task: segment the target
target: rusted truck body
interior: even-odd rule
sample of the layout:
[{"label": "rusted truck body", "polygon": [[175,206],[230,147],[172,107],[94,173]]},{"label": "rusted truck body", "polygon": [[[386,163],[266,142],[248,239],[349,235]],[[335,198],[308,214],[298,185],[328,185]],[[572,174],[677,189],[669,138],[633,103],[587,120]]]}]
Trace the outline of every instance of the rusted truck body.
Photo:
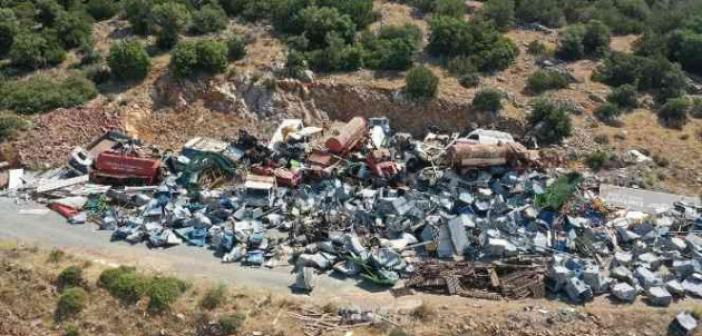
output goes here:
[{"label": "rusted truck body", "polygon": [[446,155],[449,164],[457,168],[476,168],[501,165],[518,165],[533,162],[538,159],[538,151],[529,150],[519,143],[489,144],[475,144],[467,142],[457,142],[448,148]]},{"label": "rusted truck body", "polygon": [[325,141],[325,145],[328,151],[337,155],[343,156],[358,146],[365,137],[368,131],[368,124],[365,118],[361,117],[355,117],[348,122],[348,123],[338,130],[336,134],[330,137]]},{"label": "rusted truck body", "polygon": [[91,172],[90,178],[93,182],[109,184],[130,185],[154,185],[158,183],[160,179],[161,167],[161,161],[157,159],[144,158],[113,151],[105,151],[98,154]]},{"label": "rusted truck body", "polygon": [[391,154],[389,150],[384,148],[369,152],[366,158],[366,163],[368,167],[373,173],[376,176],[380,177],[389,178],[393,177],[399,173],[399,167],[397,163],[392,160]]}]

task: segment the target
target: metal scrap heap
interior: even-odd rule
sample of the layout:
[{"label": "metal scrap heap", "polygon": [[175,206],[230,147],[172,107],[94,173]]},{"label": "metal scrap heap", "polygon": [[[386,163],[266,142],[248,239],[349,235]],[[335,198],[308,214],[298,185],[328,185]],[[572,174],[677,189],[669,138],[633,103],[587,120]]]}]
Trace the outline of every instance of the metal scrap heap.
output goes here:
[{"label": "metal scrap heap", "polygon": [[67,218],[73,224],[94,223],[104,230],[112,230],[112,240],[161,248],[182,244],[212,249],[222,262],[271,267],[294,264],[297,274],[296,289],[313,291],[317,274],[329,271],[378,285],[489,299],[559,296],[574,302],[585,302],[597,294],[611,293],[614,298],[629,302],[642,294],[650,304],[666,306],[674,299],[688,295],[702,297],[702,237],[697,233],[702,224],[702,209],[692,201],[678,202],[660,196],[654,211],[621,207],[622,196],[608,203],[594,177],[557,169],[549,172],[539,168],[537,151],[528,149],[506,133],[477,129],[465,136],[430,133],[421,141],[405,133],[393,133],[386,118],[365,119],[358,117],[334,131],[304,126],[300,120],[285,120],[267,145],[243,131],[232,141],[198,138],[188,141],[179,153],[149,150],[136,140],[113,132],[73,152],[67,168],[39,173],[10,170],[8,195],[30,194]]}]

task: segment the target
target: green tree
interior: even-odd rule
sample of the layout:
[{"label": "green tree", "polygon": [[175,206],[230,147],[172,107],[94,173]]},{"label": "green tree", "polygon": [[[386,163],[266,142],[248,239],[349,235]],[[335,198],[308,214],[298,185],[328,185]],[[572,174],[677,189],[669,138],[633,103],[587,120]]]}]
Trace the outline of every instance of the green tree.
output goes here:
[{"label": "green tree", "polygon": [[619,107],[627,109],[636,108],[638,105],[638,100],[636,87],[630,84],[626,84],[621,86],[613,88],[611,93],[607,97],[607,102],[614,104]]},{"label": "green tree", "polygon": [[570,108],[566,105],[562,103],[558,103],[544,98],[538,98],[531,102],[532,107],[532,111],[528,118],[528,120],[534,132],[534,136],[538,139],[540,143],[546,144],[559,143],[562,139],[571,135],[572,127],[570,116]]},{"label": "green tree", "polygon": [[55,65],[61,63],[65,58],[65,51],[55,37],[50,34],[45,34],[45,37],[37,33],[21,33],[15,37],[9,53],[9,57],[13,65],[23,67],[35,69],[51,65]]},{"label": "green tree", "polygon": [[327,37],[330,33],[334,33],[348,43],[352,41],[355,35],[356,26],[348,15],[343,15],[339,13],[337,9],[326,7],[308,7],[300,11],[299,16],[301,24],[304,29],[304,33],[309,41],[309,47],[313,49],[318,49],[328,46]]},{"label": "green tree", "polygon": [[353,71],[359,69],[363,64],[363,49],[358,45],[346,45],[344,40],[335,33],[330,33],[327,37],[327,47],[323,49],[313,51],[308,53],[309,57],[310,66],[317,71],[325,72],[342,71]]},{"label": "green tree", "polygon": [[586,26],[585,33],[583,37],[582,43],[588,55],[595,56],[604,56],[609,50],[609,46],[611,39],[611,34],[609,28],[603,23],[596,20],[591,20]]},{"label": "green tree", "polygon": [[243,59],[246,55],[247,51],[246,50],[246,43],[242,37],[235,35],[230,37],[227,41],[228,52],[229,60],[235,61]]},{"label": "green tree", "polygon": [[529,0],[527,1],[519,1],[516,10],[516,16],[518,20],[524,23],[539,23],[551,27],[561,27],[565,22],[565,17],[560,5],[556,0]]},{"label": "green tree", "polygon": [[41,23],[45,26],[53,26],[55,21],[59,16],[65,12],[65,9],[58,3],[54,0],[37,0],[36,3],[36,20]]},{"label": "green tree", "polygon": [[505,31],[515,25],[515,0],[492,0],[485,3],[481,11],[481,15],[490,20],[502,31]]},{"label": "green tree", "polygon": [[[316,4],[320,7],[331,7],[337,9],[342,14],[348,15],[353,21],[357,28],[362,29],[366,27],[377,19],[378,15],[373,9],[373,0],[317,0]],[[292,0],[295,2],[306,2],[309,4],[308,0]]]},{"label": "green tree", "polygon": [[369,68],[373,69],[392,70],[404,70],[409,68],[412,64],[415,56],[419,49],[419,44],[421,40],[421,30],[415,25],[407,24],[403,26],[383,26],[377,35],[370,33],[364,34],[361,38],[361,43],[366,51],[364,59],[364,65]]},{"label": "green tree", "polygon": [[172,47],[179,41],[179,34],[185,30],[190,25],[191,17],[189,9],[183,4],[175,2],[165,2],[153,7],[150,19],[150,29],[157,35],[157,45],[161,48],[167,49]]},{"label": "green tree", "polygon": [[285,74],[290,77],[295,78],[301,78],[304,71],[308,70],[308,65],[307,60],[304,53],[294,50],[290,50],[287,55],[285,67]]},{"label": "green tree", "polygon": [[527,81],[527,89],[533,93],[539,94],[548,90],[554,90],[567,88],[569,84],[568,78],[561,72],[554,70],[550,70],[538,70],[530,75]]},{"label": "green tree", "polygon": [[623,113],[619,106],[613,103],[609,102],[599,106],[594,112],[595,116],[599,119],[606,122],[610,122],[614,120],[619,117]]},{"label": "green tree", "polygon": [[120,80],[143,80],[147,75],[150,68],[150,59],[148,54],[141,43],[136,40],[124,40],[115,43],[111,46],[109,55],[107,60],[113,74]]},{"label": "green tree", "polygon": [[472,105],[473,109],[483,112],[489,112],[496,113],[502,109],[502,103],[503,93],[498,90],[489,88],[478,91],[472,101]]},{"label": "green tree", "polygon": [[420,100],[425,100],[434,98],[437,94],[438,90],[439,80],[429,69],[423,66],[418,66],[409,70],[405,78],[405,86],[404,91],[409,97]]},{"label": "green tree", "polygon": [[118,9],[117,2],[110,0],[88,0],[85,8],[88,14],[90,14],[94,19],[99,21],[111,18],[117,13]]},{"label": "green tree", "polygon": [[203,34],[215,32],[225,29],[227,25],[228,21],[226,13],[222,7],[216,4],[207,4],[193,15],[193,22],[192,31],[199,34]]},{"label": "green tree", "polygon": [[12,10],[4,8],[0,8],[0,56],[2,56],[9,52],[15,37],[19,31],[20,27],[19,21]]},{"label": "green tree", "polygon": [[148,33],[151,16],[151,11],[154,5],[154,0],[123,0],[123,8],[125,15],[125,17],[131,25],[132,31],[137,34],[144,35]]},{"label": "green tree", "polygon": [[226,69],[228,62],[228,50],[226,44],[212,40],[201,40],[196,43],[197,50],[198,68],[203,71],[210,74],[222,73]]},{"label": "green tree", "polygon": [[680,128],[687,122],[687,113],[690,107],[690,101],[685,97],[676,98],[668,99],[666,103],[660,108],[658,112],[658,116],[665,125],[669,127]]},{"label": "green tree", "polygon": [[61,13],[56,20],[55,27],[58,36],[65,48],[69,49],[81,46],[87,46],[92,44],[92,18],[86,15],[82,12],[74,11]]},{"label": "green tree", "polygon": [[670,58],[674,61],[679,62],[684,69],[691,72],[702,75],[702,47],[702,33],[697,33],[690,30],[678,30],[673,32],[669,38],[668,47]]},{"label": "green tree", "polygon": [[598,67],[594,75],[594,79],[605,83],[612,86],[618,86],[626,84],[636,84],[640,76],[641,64],[642,62],[641,57],[624,53],[613,52],[609,57],[605,59],[603,64]]},{"label": "green tree", "polygon": [[453,16],[451,17],[462,18],[465,14],[466,10],[466,6],[464,0],[437,0],[434,6],[434,12],[436,15]]},{"label": "green tree", "polygon": [[190,76],[197,70],[198,64],[198,59],[196,43],[189,41],[185,41],[177,44],[171,53],[171,60],[170,67],[176,76],[182,78]]},{"label": "green tree", "polygon": [[586,34],[586,28],[582,25],[578,24],[570,26],[561,34],[556,52],[556,55],[560,58],[566,60],[577,60],[583,58],[585,55],[585,47],[583,43],[583,40]]}]

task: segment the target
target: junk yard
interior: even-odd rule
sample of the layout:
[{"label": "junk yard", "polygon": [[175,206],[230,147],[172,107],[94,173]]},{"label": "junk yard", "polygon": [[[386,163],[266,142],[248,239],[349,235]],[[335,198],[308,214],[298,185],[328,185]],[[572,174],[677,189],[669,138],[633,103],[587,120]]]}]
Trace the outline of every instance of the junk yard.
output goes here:
[{"label": "junk yard", "polygon": [[68,225],[92,225],[110,232],[114,243],[143,244],[156,250],[182,244],[208,250],[223,263],[237,263],[264,271],[269,268],[294,264],[296,279],[290,286],[296,292],[313,293],[317,278],[326,274],[349,278],[398,293],[422,292],[494,300],[550,297],[579,305],[603,294],[623,304],[641,300],[652,306],[667,306],[678,300],[702,297],[702,207],[696,198],[601,184],[596,175],[549,166],[536,148],[530,148],[501,131],[477,129],[465,134],[428,133],[422,140],[393,129],[386,118],[365,119],[357,117],[328,129],[303,124],[301,120],[285,120],[270,139],[259,139],[242,130],[229,141],[197,137],[185,143],[179,152],[165,152],[115,130],[71,152],[64,167],[46,171],[4,170],[4,196],[19,200],[33,198],[64,217]]}]

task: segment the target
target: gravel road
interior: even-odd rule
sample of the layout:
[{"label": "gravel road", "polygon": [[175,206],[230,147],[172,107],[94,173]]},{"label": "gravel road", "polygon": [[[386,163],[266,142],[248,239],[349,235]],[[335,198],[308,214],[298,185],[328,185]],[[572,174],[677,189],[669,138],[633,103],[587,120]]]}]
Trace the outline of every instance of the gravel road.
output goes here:
[{"label": "gravel road", "polygon": [[[273,269],[244,267],[237,264],[222,264],[210,250],[182,245],[166,249],[149,249],[143,244],[133,246],[125,242],[110,242],[110,232],[99,231],[94,224],[70,225],[60,216],[53,212],[26,214],[21,214],[19,210],[45,210],[44,205],[0,197],[0,241],[15,241],[32,244],[48,249],[59,248],[91,258],[93,261],[112,265],[128,264],[193,279],[201,278],[219,282],[223,282],[245,288],[269,290],[273,292],[286,293],[291,292],[290,285],[295,281],[291,266],[279,267]],[[383,300],[390,296],[386,291],[373,293],[360,287],[360,283],[353,280],[343,280],[324,275],[318,278],[317,287],[311,295],[316,298],[335,298],[352,301],[363,301],[371,296]]]}]

